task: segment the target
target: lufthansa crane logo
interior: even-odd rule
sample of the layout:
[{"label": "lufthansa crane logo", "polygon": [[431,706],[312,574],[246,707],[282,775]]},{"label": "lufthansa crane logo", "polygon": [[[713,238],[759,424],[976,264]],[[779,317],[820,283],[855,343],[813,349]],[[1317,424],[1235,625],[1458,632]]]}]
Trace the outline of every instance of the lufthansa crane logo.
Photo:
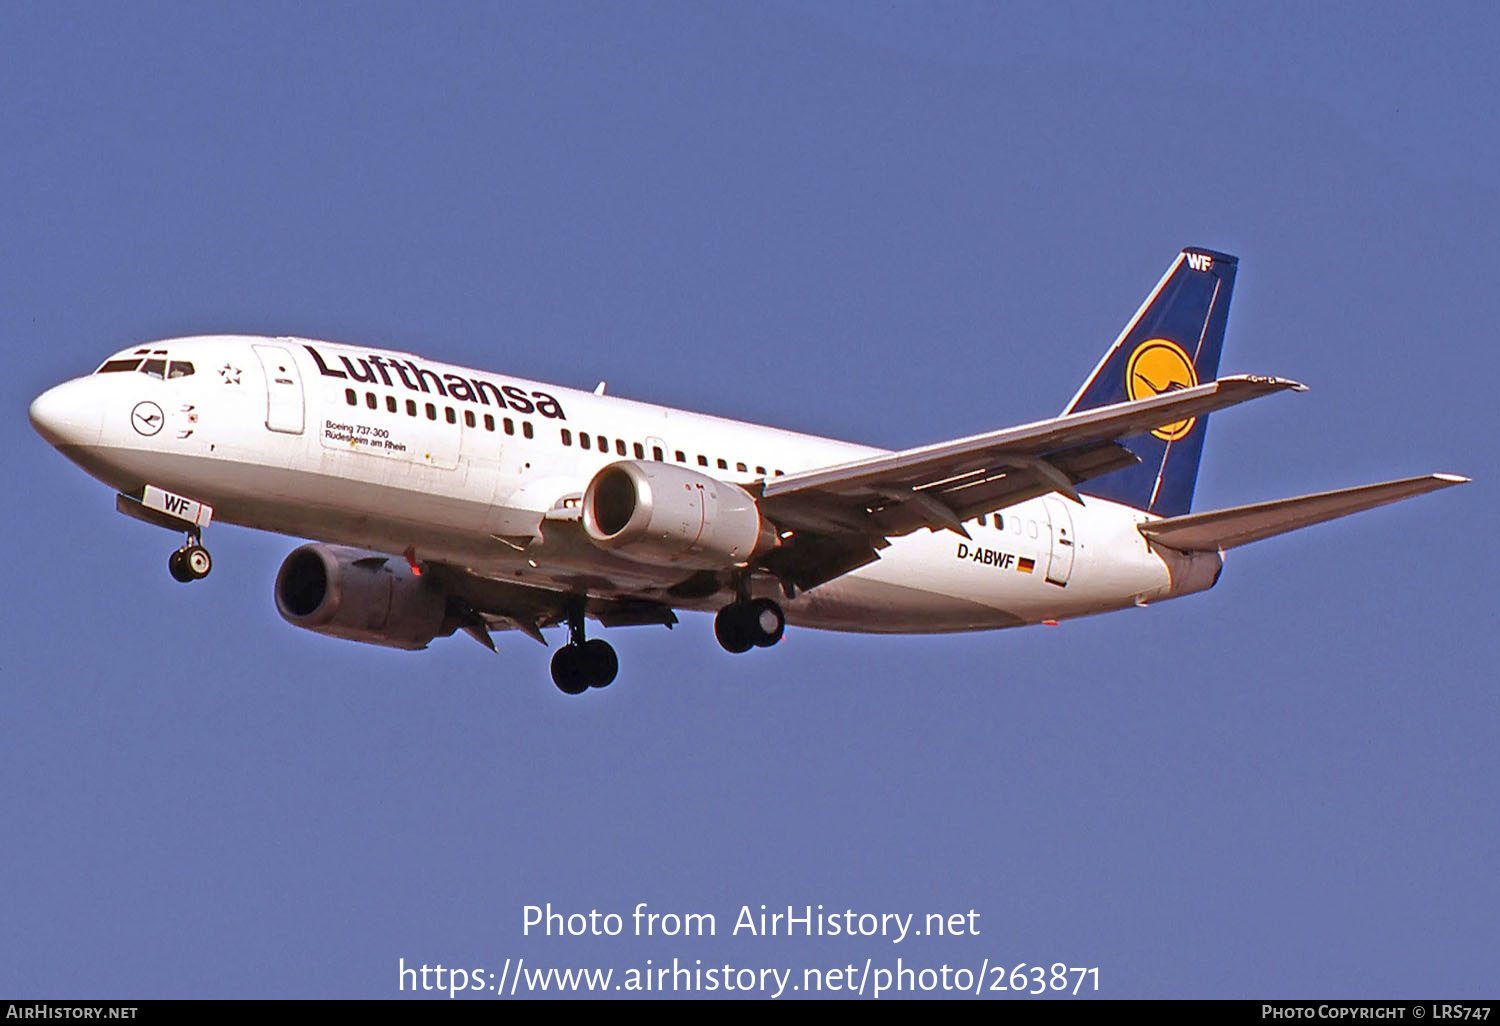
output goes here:
[{"label": "lufthansa crane logo", "polygon": [[[1192,361],[1180,346],[1166,339],[1154,338],[1140,344],[1130,356],[1126,370],[1126,391],[1132,401],[1196,386],[1199,382]],[[1151,432],[1155,437],[1171,442],[1185,437],[1194,426],[1196,418],[1189,418],[1160,426]]]},{"label": "lufthansa crane logo", "polygon": [[159,406],[153,402],[144,401],[136,404],[131,413],[131,423],[135,430],[143,436],[152,436],[161,431],[164,423],[164,416]]}]

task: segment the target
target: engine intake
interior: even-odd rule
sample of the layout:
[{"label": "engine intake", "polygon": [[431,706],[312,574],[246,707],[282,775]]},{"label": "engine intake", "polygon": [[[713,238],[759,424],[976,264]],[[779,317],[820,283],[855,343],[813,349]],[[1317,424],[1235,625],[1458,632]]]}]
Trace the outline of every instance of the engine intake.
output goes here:
[{"label": "engine intake", "polygon": [[412,650],[425,648],[435,637],[453,633],[453,625],[446,623],[447,598],[413,573],[403,561],[363,550],[309,543],[288,554],[277,575],[274,591],[277,610],[289,623],[315,632],[354,641]]},{"label": "engine intake", "polygon": [[651,462],[625,461],[609,464],[595,475],[584,492],[581,518],[586,535],[598,546],[645,563],[695,569],[722,570],[739,566],[776,545],[776,534],[761,516],[755,500],[745,489],[675,465]]}]

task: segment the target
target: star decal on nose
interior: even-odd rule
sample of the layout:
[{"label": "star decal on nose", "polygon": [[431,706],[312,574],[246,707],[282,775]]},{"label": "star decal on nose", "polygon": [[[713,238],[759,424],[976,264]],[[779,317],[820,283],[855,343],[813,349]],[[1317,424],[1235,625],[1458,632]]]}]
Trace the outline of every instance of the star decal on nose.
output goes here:
[{"label": "star decal on nose", "polygon": [[236,385],[240,383],[241,370],[228,362],[218,371],[225,384]]}]

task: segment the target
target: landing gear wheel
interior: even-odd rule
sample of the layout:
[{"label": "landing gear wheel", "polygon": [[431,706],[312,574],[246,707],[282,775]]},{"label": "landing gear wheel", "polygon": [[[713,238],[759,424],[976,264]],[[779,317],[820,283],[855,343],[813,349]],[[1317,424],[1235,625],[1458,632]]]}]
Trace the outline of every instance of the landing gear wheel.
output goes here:
[{"label": "landing gear wheel", "polygon": [[556,687],[565,694],[574,695],[581,694],[588,689],[589,685],[585,662],[581,646],[569,644],[557,650],[551,662],[551,674]]},{"label": "landing gear wheel", "polygon": [[750,620],[746,612],[747,606],[741,603],[733,603],[720,610],[715,619],[715,635],[721,646],[727,651],[734,654],[744,653],[754,646]]},{"label": "landing gear wheel", "polygon": [[188,583],[196,579],[186,565],[185,550],[176,550],[169,555],[168,566],[170,576],[175,580],[181,583]]},{"label": "landing gear wheel", "polygon": [[721,646],[731,653],[743,653],[754,647],[771,647],[781,640],[785,629],[785,617],[779,605],[771,599],[762,598],[730,604],[719,611],[715,620],[715,634]]},{"label": "landing gear wheel", "polygon": [[604,688],[613,682],[617,675],[619,666],[617,656],[611,645],[601,639],[596,638],[585,642],[581,648],[581,661],[586,671],[585,676],[592,688]]},{"label": "landing gear wheel", "polygon": [[193,579],[201,579],[207,576],[212,568],[212,560],[208,550],[200,545],[192,544],[182,551],[184,566]]},{"label": "landing gear wheel", "polygon": [[212,559],[208,551],[196,539],[190,537],[189,541],[169,556],[168,567],[170,575],[177,581],[187,583],[206,577],[212,569]]},{"label": "landing gear wheel", "polygon": [[746,619],[752,644],[758,647],[771,647],[781,640],[785,629],[785,617],[778,603],[768,598],[753,599],[748,605]]}]

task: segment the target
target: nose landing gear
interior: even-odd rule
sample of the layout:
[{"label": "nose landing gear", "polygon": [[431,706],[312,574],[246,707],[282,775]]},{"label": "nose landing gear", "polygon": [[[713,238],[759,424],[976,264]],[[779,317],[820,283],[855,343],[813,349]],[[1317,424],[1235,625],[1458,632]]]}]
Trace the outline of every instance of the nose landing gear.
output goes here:
[{"label": "nose landing gear", "polygon": [[212,559],[210,553],[201,543],[201,537],[194,532],[183,546],[171,554],[168,561],[169,574],[178,582],[187,583],[204,578],[212,571]]}]

